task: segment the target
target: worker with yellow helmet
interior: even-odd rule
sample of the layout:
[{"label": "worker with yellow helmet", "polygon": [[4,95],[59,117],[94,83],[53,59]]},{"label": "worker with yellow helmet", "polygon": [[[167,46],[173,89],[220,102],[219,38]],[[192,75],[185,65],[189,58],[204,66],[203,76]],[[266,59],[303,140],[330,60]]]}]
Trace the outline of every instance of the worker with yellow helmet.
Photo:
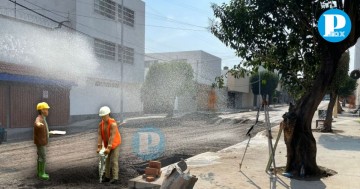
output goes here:
[{"label": "worker with yellow helmet", "polygon": [[40,179],[44,180],[48,180],[49,179],[49,175],[45,173],[46,153],[46,145],[48,144],[49,136],[49,130],[46,118],[47,117],[49,112],[48,113],[49,105],[45,102],[41,102],[37,104],[37,107],[38,115],[34,123],[34,143],[36,144],[37,148],[37,153],[38,157],[37,162],[37,175]]}]

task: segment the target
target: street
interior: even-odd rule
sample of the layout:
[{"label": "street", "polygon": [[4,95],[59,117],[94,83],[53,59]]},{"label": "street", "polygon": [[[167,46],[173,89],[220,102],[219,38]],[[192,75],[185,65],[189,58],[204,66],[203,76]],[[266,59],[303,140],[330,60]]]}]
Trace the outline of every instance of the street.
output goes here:
[{"label": "street", "polygon": [[[209,151],[215,152],[224,148],[243,141],[247,138],[245,135],[249,128],[255,121],[256,110],[251,112],[237,113],[222,115],[194,113],[178,118],[166,118],[139,124],[134,123],[130,123],[120,128],[122,139],[119,164],[120,168],[119,176],[122,187],[126,187],[128,180],[139,175],[147,162],[140,158],[134,153],[132,141],[135,134],[140,128],[152,127],[160,129],[165,137],[165,150],[158,159],[162,162],[162,166],[178,161],[181,158],[187,158],[197,154]],[[41,181],[36,178],[36,150],[35,146],[31,140],[12,143],[2,144],[0,150],[0,175],[1,188],[40,188],[44,187],[59,188],[69,187],[84,188],[98,188],[105,185],[98,183],[98,155],[96,154],[97,134],[97,129],[91,129],[86,131],[69,135],[52,137],[48,146],[47,163],[46,169],[50,176],[50,181]],[[286,108],[282,108],[275,111],[270,111],[270,117],[276,117],[277,124]],[[253,134],[265,129],[265,124],[258,124],[252,132]],[[262,116],[258,120],[263,121]]]}]

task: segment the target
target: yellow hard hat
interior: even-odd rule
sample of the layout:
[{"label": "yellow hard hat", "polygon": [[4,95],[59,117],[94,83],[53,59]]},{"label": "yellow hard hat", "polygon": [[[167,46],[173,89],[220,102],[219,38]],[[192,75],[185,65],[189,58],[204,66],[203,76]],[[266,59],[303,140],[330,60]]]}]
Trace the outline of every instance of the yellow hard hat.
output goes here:
[{"label": "yellow hard hat", "polygon": [[50,108],[48,104],[45,102],[41,102],[37,104],[37,110],[48,109]]}]

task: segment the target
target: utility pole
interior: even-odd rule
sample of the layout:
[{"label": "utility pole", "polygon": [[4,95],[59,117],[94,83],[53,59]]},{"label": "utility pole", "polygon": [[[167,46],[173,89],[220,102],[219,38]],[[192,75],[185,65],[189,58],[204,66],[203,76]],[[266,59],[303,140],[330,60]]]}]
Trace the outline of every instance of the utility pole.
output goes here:
[{"label": "utility pole", "polygon": [[262,97],[261,94],[261,78],[260,73],[261,73],[259,69],[258,73],[259,71],[259,101],[258,102],[259,104],[258,105],[260,109]]},{"label": "utility pole", "polygon": [[196,85],[195,89],[196,87],[195,94],[196,92],[195,97],[195,99],[196,103],[195,101],[196,106],[196,110],[198,110],[198,102],[199,86],[198,80],[199,70],[199,60],[197,60],[196,63],[196,81],[195,85]]},{"label": "utility pole", "polygon": [[199,67],[199,64],[198,66],[199,62],[197,59],[196,64],[196,83],[198,83]]},{"label": "utility pole", "polygon": [[15,0],[14,7],[14,15],[16,19],[16,0]]},{"label": "utility pole", "polygon": [[123,89],[124,91],[123,82],[123,73],[124,55],[124,43],[123,45],[124,31],[124,0],[121,0],[121,66],[120,75],[121,73],[120,80],[120,91],[121,89],[120,98],[120,113],[121,119],[123,116]]}]

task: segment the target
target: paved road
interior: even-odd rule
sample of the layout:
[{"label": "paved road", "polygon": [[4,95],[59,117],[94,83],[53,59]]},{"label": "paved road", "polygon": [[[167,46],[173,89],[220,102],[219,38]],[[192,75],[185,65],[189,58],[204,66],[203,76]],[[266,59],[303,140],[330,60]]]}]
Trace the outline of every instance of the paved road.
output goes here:
[{"label": "paved road", "polygon": [[[170,119],[162,118],[145,121],[129,123],[120,129],[122,134],[123,142],[120,154],[120,173],[121,185],[125,187],[129,179],[138,175],[139,170],[145,161],[138,157],[134,151],[133,140],[136,134],[139,129],[149,127],[158,128],[164,135],[165,147],[165,151],[160,153],[163,164],[172,163],[182,157],[184,158],[208,151],[216,151],[240,142],[246,139],[245,134],[250,126],[254,123],[256,112],[248,112],[244,113],[219,115],[198,113],[184,116],[180,118]],[[69,187],[80,188],[100,188],[105,186],[97,183],[98,179],[98,174],[97,169],[98,161],[96,152],[96,127],[90,126],[84,132],[51,138],[48,148],[48,156],[47,169],[51,177],[51,181],[46,182],[40,181],[35,178],[36,163],[36,148],[31,140],[0,145],[0,188],[40,188],[44,187],[59,188]],[[278,122],[286,109],[282,108],[270,112],[273,121]],[[259,131],[265,129],[265,125],[259,125],[254,128],[254,133]]]}]

